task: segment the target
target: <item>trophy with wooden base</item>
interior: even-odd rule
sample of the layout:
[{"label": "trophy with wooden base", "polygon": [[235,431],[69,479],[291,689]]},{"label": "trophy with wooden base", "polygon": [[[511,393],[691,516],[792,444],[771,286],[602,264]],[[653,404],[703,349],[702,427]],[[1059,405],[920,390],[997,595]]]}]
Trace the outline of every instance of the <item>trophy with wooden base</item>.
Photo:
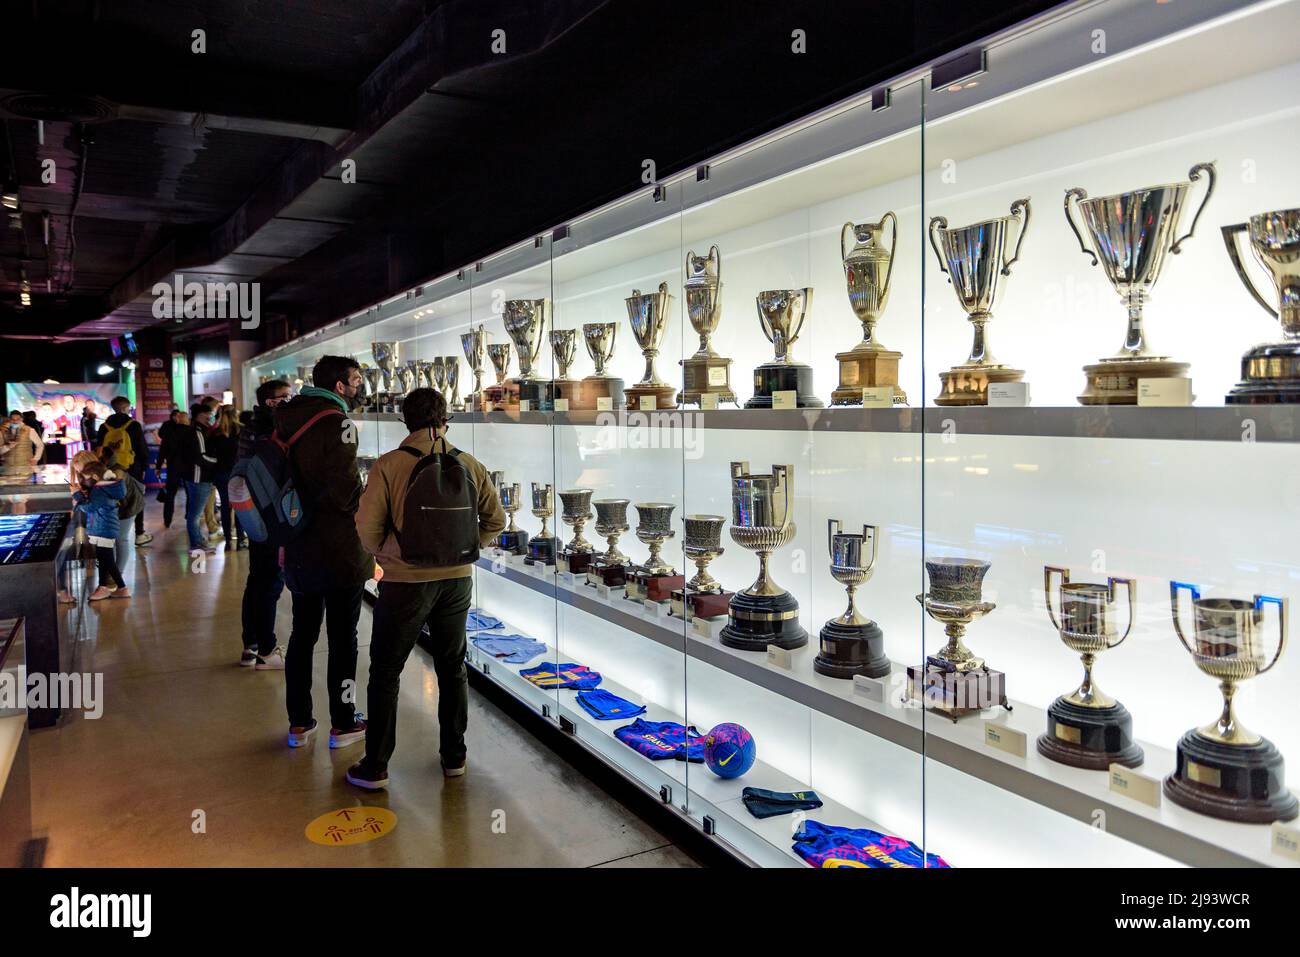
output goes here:
[{"label": "trophy with wooden base", "polygon": [[720,252],[716,244],[710,248],[708,257],[699,257],[691,250],[686,257],[686,279],[684,285],[687,314],[693,328],[700,338],[700,347],[694,355],[681,361],[683,368],[683,388],[680,403],[703,405],[703,395],[717,395],[717,402],[739,403],[730,383],[729,371],[732,360],[717,354],[712,348],[710,339],[720,320]]},{"label": "trophy with wooden base", "polygon": [[635,340],[640,347],[646,362],[645,372],[642,380],[626,389],[626,400],[628,409],[640,409],[642,397],[653,398],[655,409],[676,408],[676,391],[673,386],[660,379],[655,368],[655,361],[671,313],[673,298],[669,292],[667,282],[661,282],[657,292],[644,295],[636,288],[625,301],[629,319]]},{"label": "trophy with wooden base", "polygon": [[[1164,781],[1163,792],[1172,802],[1208,816],[1246,823],[1266,823],[1295,819],[1300,811],[1296,796],[1287,789],[1283,756],[1271,742],[1243,726],[1235,716],[1234,699],[1239,683],[1273,669],[1285,650],[1288,627],[1288,600],[1259,594],[1250,599],[1204,599],[1195,585],[1170,581],[1171,606],[1176,634],[1201,671],[1218,682],[1224,703],[1217,721],[1185,733],[1177,745],[1175,770]],[[1264,620],[1264,604],[1278,606],[1279,638],[1276,652],[1268,664],[1259,632]],[[1194,615],[1193,641],[1189,641],[1182,625],[1178,599],[1180,590],[1190,591]]]},{"label": "trophy with wooden base", "polygon": [[552,350],[558,373],[552,384],[554,398],[557,402],[563,400],[571,408],[578,408],[581,404],[581,385],[579,381],[569,378],[569,370],[576,356],[576,343],[577,331],[572,329],[557,330],[552,328],[550,335]]},{"label": "trophy with wooden base", "polygon": [[675,533],[671,527],[671,514],[676,506],[666,503],[641,503],[634,505],[640,516],[635,536],[651,550],[645,563],[633,566],[628,576],[626,588],[626,598],[641,601],[666,602],[670,600],[674,588],[681,588],[686,578],[664,561],[661,552],[664,542],[674,537]]},{"label": "trophy with wooden base", "polygon": [[719,540],[721,531],[726,522],[725,516],[696,514],[683,517],[684,530],[683,551],[696,565],[697,573],[681,587],[672,591],[670,614],[689,621],[695,618],[716,618],[727,614],[733,593],[724,590],[723,586],[708,573],[707,566],[712,560],[725,552]]},{"label": "trophy with wooden base", "polygon": [[596,533],[605,538],[608,550],[595,556],[587,567],[588,584],[612,587],[621,587],[625,585],[629,561],[628,557],[618,548],[617,542],[621,533],[628,530],[627,511],[629,499],[605,499],[592,502],[597,512]]},{"label": "trophy with wooden base", "polygon": [[947,644],[922,665],[908,667],[908,695],[956,722],[959,718],[997,705],[1012,710],[1005,695],[1005,673],[987,668],[983,659],[973,655],[963,642],[966,626],[996,609],[996,604],[982,600],[982,581],[990,566],[988,561],[964,558],[950,558],[925,562],[929,583],[929,592],[916,596],[929,616],[944,625]]},{"label": "trophy with wooden base", "polygon": [[[1083,682],[1074,693],[1057,697],[1047,712],[1047,731],[1037,741],[1037,751],[1049,759],[1072,766],[1103,771],[1113,763],[1135,768],[1144,761],[1143,751],[1133,740],[1131,715],[1123,705],[1100,690],[1092,677],[1096,655],[1122,644],[1132,630],[1136,609],[1135,584],[1132,579],[1109,577],[1106,584],[1071,582],[1068,569],[1044,566],[1044,590],[1048,614],[1066,646],[1080,655],[1084,668]],[[1129,623],[1121,636],[1115,625],[1116,586],[1126,586]],[[1053,575],[1060,575],[1059,612],[1053,606],[1051,588]]]},{"label": "trophy with wooden base", "polygon": [[[1198,163],[1190,169],[1188,181],[1140,189],[1125,193],[1089,199],[1084,188],[1067,189],[1064,201],[1065,216],[1083,251],[1096,266],[1100,260],[1106,275],[1128,310],[1128,323],[1124,342],[1117,354],[1083,367],[1088,383],[1078,400],[1081,404],[1137,404],[1139,379],[1186,378],[1190,365],[1154,353],[1148,345],[1143,325],[1143,308],[1169,253],[1179,254],[1183,243],[1192,238],[1197,223],[1215,189],[1216,177],[1214,163]],[[1179,220],[1193,182],[1199,181],[1202,171],[1208,175],[1207,191],[1186,235],[1178,236]],[[1093,244],[1089,248],[1071,210],[1071,200],[1075,201]]]},{"label": "trophy with wooden base", "polygon": [[464,411],[464,406],[459,393],[459,358],[454,355],[443,357],[443,370],[448,408],[453,411]]},{"label": "trophy with wooden base", "polygon": [[[857,675],[878,678],[889,674],[892,666],[884,652],[882,631],[878,624],[860,613],[855,604],[855,589],[872,577],[877,558],[879,529],[875,526],[864,525],[862,534],[844,533],[839,519],[830,519],[828,523],[828,545],[830,553],[832,577],[845,586],[848,594],[848,606],[843,614],[826,622],[819,635],[820,652],[814,660],[814,671],[831,677],[850,679]],[[870,557],[865,554],[868,540],[870,544]]]},{"label": "trophy with wooden base", "polygon": [[[1240,278],[1256,301],[1281,324],[1283,341],[1256,345],[1242,357],[1242,379],[1226,397],[1227,404],[1255,404],[1300,403],[1300,208],[1261,213],[1251,217],[1248,223],[1222,227],[1222,234],[1231,260]],[[1261,293],[1246,272],[1238,247],[1238,236],[1248,232],[1251,251],[1255,259],[1266,271],[1272,288],[1270,297]]]},{"label": "trophy with wooden base", "polygon": [[586,540],[583,534],[584,525],[591,517],[591,498],[593,490],[585,488],[563,490],[559,492],[562,505],[561,519],[574,530],[574,536],[561,550],[557,560],[558,570],[576,575],[586,573],[594,554],[594,546]]},{"label": "trophy with wooden base", "polygon": [[504,471],[492,471],[490,477],[496,489],[503,508],[508,517],[508,527],[499,534],[497,546],[501,551],[517,555],[524,555],[529,537],[527,532],[519,528],[515,523],[515,514],[522,506],[520,483],[506,484]]},{"label": "trophy with wooden base", "polygon": [[462,349],[474,375],[474,388],[472,394],[466,398],[466,405],[470,410],[479,411],[483,410],[483,383],[484,361],[489,338],[487,331],[483,327],[479,327],[461,335]]},{"label": "trophy with wooden base", "polygon": [[512,350],[510,343],[492,343],[485,346],[496,375],[496,383],[483,389],[480,393],[482,400],[484,411],[518,408],[519,396],[519,384],[517,380],[507,378]]},{"label": "trophy with wooden base", "polygon": [[[956,229],[949,229],[945,216],[932,217],[929,227],[929,239],[941,266],[974,328],[973,344],[967,361],[940,374],[942,389],[935,401],[940,406],[987,405],[990,384],[1022,381],[1024,371],[1010,368],[995,359],[990,348],[987,329],[997,297],[999,276],[1010,276],[1010,267],[1019,260],[1031,213],[1029,198],[1013,202],[1010,215]],[[1020,224],[1015,251],[1010,259],[1005,259],[1010,225],[1013,221]]]},{"label": "trophy with wooden base", "polygon": [[595,373],[581,380],[579,392],[581,399],[580,408],[584,410],[616,409],[623,408],[625,403],[624,380],[607,374],[606,368],[613,356],[618,327],[616,323],[587,323],[582,326],[584,344],[595,365]]},{"label": "trophy with wooden base", "polygon": [[[839,365],[839,384],[832,394],[832,405],[857,405],[862,403],[864,387],[892,386],[893,405],[907,405],[906,393],[898,386],[898,368],[902,353],[887,349],[875,337],[875,326],[888,303],[897,235],[897,218],[891,210],[877,223],[844,224],[841,235],[842,260],[850,303],[863,328],[863,339],[852,349],[835,355]],[[892,223],[890,246],[886,249],[882,241],[886,222]]]},{"label": "trophy with wooden base", "polygon": [[554,514],[554,498],[552,485],[533,482],[531,487],[532,501],[532,514],[541,520],[542,524],[539,534],[529,540],[527,564],[555,565],[559,546],[559,540],[550,534],[548,523],[550,516]]}]

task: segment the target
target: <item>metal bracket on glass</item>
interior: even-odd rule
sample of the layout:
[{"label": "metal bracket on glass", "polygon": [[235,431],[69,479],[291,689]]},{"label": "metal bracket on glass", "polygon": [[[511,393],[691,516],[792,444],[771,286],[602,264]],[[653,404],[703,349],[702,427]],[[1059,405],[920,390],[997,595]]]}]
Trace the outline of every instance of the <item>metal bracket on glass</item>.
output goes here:
[{"label": "metal bracket on glass", "polygon": [[871,91],[871,111],[876,112],[890,108],[891,103],[891,92],[888,86]]},{"label": "metal bracket on glass", "polygon": [[552,231],[552,241],[557,242],[567,238],[569,234],[569,227],[566,223],[555,227]]},{"label": "metal bracket on glass", "polygon": [[549,704],[541,704],[541,716],[548,719],[551,718],[551,710]]},{"label": "metal bracket on glass", "polygon": [[490,674],[490,665],[488,661],[484,660],[481,665],[482,673],[486,675]]},{"label": "metal bracket on glass", "polygon": [[576,726],[571,720],[563,716],[560,716],[559,721],[561,730],[570,735],[576,734]]},{"label": "metal bracket on glass", "polygon": [[710,166],[706,164],[696,167],[696,181],[700,182],[708,180],[710,176]]},{"label": "metal bracket on glass", "polygon": [[539,235],[534,238],[534,248],[542,248],[545,241],[543,235]]},{"label": "metal bracket on glass", "polygon": [[711,816],[705,815],[703,818],[703,830],[706,835],[712,835],[716,834],[716,822]]},{"label": "metal bracket on glass", "polygon": [[663,785],[659,790],[659,795],[663,803],[668,804],[672,804],[672,788],[667,785]]},{"label": "metal bracket on glass", "polygon": [[483,262],[480,261],[475,263],[474,270],[476,272],[481,272],[483,268]]},{"label": "metal bracket on glass", "polygon": [[983,49],[975,49],[957,55],[934,65],[931,70],[931,90],[944,89],[950,86],[963,83],[987,72],[987,51]]},{"label": "metal bracket on glass", "polygon": [[465,270],[462,268],[457,271],[457,281],[464,281],[465,277]]},{"label": "metal bracket on glass", "polygon": [[656,185],[653,191],[653,202],[658,203],[666,201],[666,190],[664,186]]}]

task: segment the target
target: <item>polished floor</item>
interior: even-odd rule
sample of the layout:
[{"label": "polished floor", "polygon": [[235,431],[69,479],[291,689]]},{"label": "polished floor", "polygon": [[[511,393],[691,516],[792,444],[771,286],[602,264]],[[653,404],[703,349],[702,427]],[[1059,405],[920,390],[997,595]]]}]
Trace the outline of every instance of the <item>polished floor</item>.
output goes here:
[{"label": "polished floor", "polygon": [[[403,677],[398,744],[388,792],[364,793],[346,784],[342,772],[362,753],[362,745],[331,752],[326,731],[304,750],[286,748],[283,673],[239,668],[239,610],[248,553],[218,551],[200,574],[190,572],[181,520],[162,533],[160,506],[151,502],[146,525],[157,536],[124,573],[136,597],[95,603],[78,670],[104,673],[103,715],[95,721],[74,714],[58,728],[32,734],[33,817],[36,834],[47,838],[46,866],[519,866],[690,867],[690,857],[471,689],[468,775],[450,781],[441,777],[436,750],[436,683],[425,653],[416,649]],[[362,805],[386,807],[398,816],[395,830],[366,844],[321,846],[304,837],[306,824],[324,813]],[[368,661],[370,610],[361,612],[358,676],[362,711]],[[317,648],[315,688],[318,720],[329,725],[324,690],[325,641]],[[277,635],[287,643],[289,611],[287,592],[282,600]]]}]

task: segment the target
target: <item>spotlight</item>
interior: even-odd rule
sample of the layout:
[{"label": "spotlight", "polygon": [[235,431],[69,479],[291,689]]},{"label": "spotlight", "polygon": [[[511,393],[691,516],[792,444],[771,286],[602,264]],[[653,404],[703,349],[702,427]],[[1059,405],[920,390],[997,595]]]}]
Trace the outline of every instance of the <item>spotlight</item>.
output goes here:
[{"label": "spotlight", "polygon": [[17,211],[19,207],[19,199],[17,183],[14,180],[6,181],[0,193],[0,205],[9,210]]},{"label": "spotlight", "polygon": [[135,365],[134,361],[127,359],[121,361],[122,367],[126,369],[134,369]]},{"label": "spotlight", "polygon": [[110,374],[114,371],[112,366],[106,363],[101,363],[98,367],[96,371],[98,375],[106,375]]}]

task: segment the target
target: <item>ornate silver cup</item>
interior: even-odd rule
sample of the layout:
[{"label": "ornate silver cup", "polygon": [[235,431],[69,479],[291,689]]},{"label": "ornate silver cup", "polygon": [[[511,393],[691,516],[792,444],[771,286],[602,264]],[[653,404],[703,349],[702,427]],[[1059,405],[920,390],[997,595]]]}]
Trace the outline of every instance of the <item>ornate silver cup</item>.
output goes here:
[{"label": "ornate silver cup", "polygon": [[366,383],[369,404],[378,409],[383,373],[379,368],[363,365],[361,370]]},{"label": "ornate silver cup", "polygon": [[533,482],[531,487],[532,501],[532,514],[542,520],[542,526],[538,538],[551,538],[548,523],[550,516],[554,514],[554,498],[552,485]]},{"label": "ornate silver cup", "polygon": [[462,411],[464,406],[459,393],[459,358],[454,355],[443,357],[443,368],[446,392],[449,408],[455,411]]},{"label": "ornate silver cup", "polygon": [[794,362],[791,350],[793,344],[797,339],[811,307],[813,290],[810,286],[800,289],[772,290],[760,292],[756,298],[757,310],[762,330],[774,347],[776,364],[788,365]]},{"label": "ornate silver cup", "polygon": [[400,346],[396,341],[371,342],[372,355],[382,374],[382,393],[394,393],[396,384],[395,372],[399,362]]},{"label": "ornate silver cup", "polygon": [[626,390],[629,407],[638,407],[641,396],[654,396],[657,408],[670,408],[675,406],[675,389],[658,377],[655,360],[671,314],[673,300],[667,282],[661,282],[657,292],[644,295],[636,288],[625,302],[634,337],[644,356],[646,363],[643,379]]},{"label": "ornate silver cup", "polygon": [[495,344],[487,344],[486,349],[496,375],[496,385],[501,387],[505,384],[509,368],[511,356],[511,343]]},{"label": "ornate silver cup", "polygon": [[639,520],[635,537],[649,548],[649,556],[642,566],[645,574],[655,576],[676,574],[672,566],[664,562],[661,552],[664,542],[675,537],[675,532],[671,527],[671,514],[676,506],[666,503],[639,503],[634,506],[638,512]]},{"label": "ornate silver cup", "polygon": [[476,401],[483,388],[482,380],[486,350],[489,339],[488,333],[482,326],[461,335],[462,349],[474,375],[474,386],[473,393]]},{"label": "ornate silver cup", "polygon": [[425,374],[425,368],[426,364],[420,360],[412,359],[408,359],[405,364],[405,368],[409,373],[409,380],[411,384],[408,392],[418,388],[423,388],[428,387],[428,381]]},{"label": "ornate silver cup", "polygon": [[970,558],[946,558],[925,562],[930,587],[928,592],[916,597],[930,617],[944,625],[948,643],[931,658],[940,659],[957,672],[982,670],[985,666],[984,659],[975,657],[965,645],[963,639],[966,626],[993,611],[997,605],[982,600],[982,580],[991,566],[989,562]]},{"label": "ornate silver cup", "polygon": [[[1222,234],[1231,260],[1240,278],[1256,301],[1282,325],[1283,342],[1258,345],[1249,350],[1242,358],[1242,380],[1226,397],[1228,404],[1300,403],[1300,209],[1264,212],[1251,217],[1249,222],[1222,227]],[[1239,250],[1239,237],[1248,233],[1251,253],[1266,272],[1271,286],[1270,295],[1261,293],[1246,271]]]},{"label": "ornate silver cup", "polygon": [[550,312],[550,301],[546,299],[529,300],[507,300],[504,304],[503,318],[506,330],[518,350],[521,381],[531,382],[540,378],[534,368],[543,345]]},{"label": "ornate silver cup", "polygon": [[878,679],[890,673],[892,666],[883,649],[883,632],[877,623],[860,613],[855,602],[856,589],[871,578],[877,561],[879,532],[876,526],[864,525],[861,534],[844,532],[839,519],[829,519],[828,524],[828,545],[831,576],[846,587],[848,601],[845,613],[826,622],[819,633],[820,652],[814,659],[814,669],[817,673],[841,679],[851,679],[859,674]]},{"label": "ornate silver cup", "polygon": [[562,505],[561,519],[574,529],[574,536],[564,549],[567,553],[591,553],[595,547],[584,538],[583,531],[585,524],[591,517],[591,498],[594,490],[586,488],[561,490],[559,494]]},{"label": "ornate silver cup", "polygon": [[721,531],[726,522],[725,516],[701,514],[683,516],[684,531],[683,552],[696,564],[697,572],[685,585],[691,591],[706,594],[716,594],[722,592],[722,586],[707,570],[708,563],[725,552],[720,542]]},{"label": "ornate silver cup", "polygon": [[[967,361],[941,374],[942,392],[935,402],[940,405],[986,405],[988,384],[998,382],[1020,381],[1025,373],[1001,364],[992,354],[987,329],[997,297],[1000,277],[1010,275],[1011,267],[1019,260],[1031,214],[1029,198],[1014,201],[1010,215],[951,230],[944,216],[932,217],[929,226],[929,238],[939,262],[974,328],[972,347]],[[1008,234],[1012,221],[1020,225],[1014,254],[1007,260]]]},{"label": "ornate silver cup", "polygon": [[629,529],[627,518],[628,499],[604,499],[593,501],[597,516],[595,527],[598,534],[605,537],[608,547],[601,557],[604,563],[614,565],[626,565],[629,558],[616,546],[621,533]]},{"label": "ornate silver cup", "polygon": [[[832,577],[846,587],[848,599],[847,609],[841,616],[830,620],[835,624],[860,628],[874,624],[871,620],[859,612],[855,603],[855,594],[857,587],[869,580],[874,572],[878,551],[878,527],[864,524],[862,534],[843,533],[841,522],[837,519],[829,519],[828,524],[828,546],[831,560],[830,569]],[[864,546],[870,541],[870,557],[864,556]]]},{"label": "ornate silver cup", "polygon": [[445,365],[443,357],[434,357],[430,362],[430,387],[442,394],[446,398],[446,384]]},{"label": "ornate silver cup", "polygon": [[550,340],[553,354],[557,368],[556,380],[567,380],[569,376],[569,369],[576,356],[576,330],[570,329],[553,329],[550,333]]},{"label": "ornate silver cup", "polygon": [[702,395],[715,394],[719,401],[735,403],[737,399],[729,380],[730,359],[716,354],[711,345],[711,336],[717,328],[721,314],[720,250],[714,244],[706,256],[697,256],[692,250],[687,253],[684,289],[687,315],[700,341],[699,348],[694,355],[682,361],[684,379],[681,400],[683,404],[702,404]]},{"label": "ornate silver cup", "polygon": [[595,366],[595,374],[593,378],[609,378],[605,367],[612,358],[615,347],[618,327],[616,323],[586,323],[582,327],[585,347]]},{"label": "ornate silver cup", "polygon": [[[889,351],[875,339],[875,327],[888,302],[897,237],[897,217],[890,210],[877,223],[843,224],[841,235],[842,261],[850,304],[863,329],[863,339],[852,351],[863,352]],[[886,223],[892,224],[890,245],[887,249],[882,242]]]}]

